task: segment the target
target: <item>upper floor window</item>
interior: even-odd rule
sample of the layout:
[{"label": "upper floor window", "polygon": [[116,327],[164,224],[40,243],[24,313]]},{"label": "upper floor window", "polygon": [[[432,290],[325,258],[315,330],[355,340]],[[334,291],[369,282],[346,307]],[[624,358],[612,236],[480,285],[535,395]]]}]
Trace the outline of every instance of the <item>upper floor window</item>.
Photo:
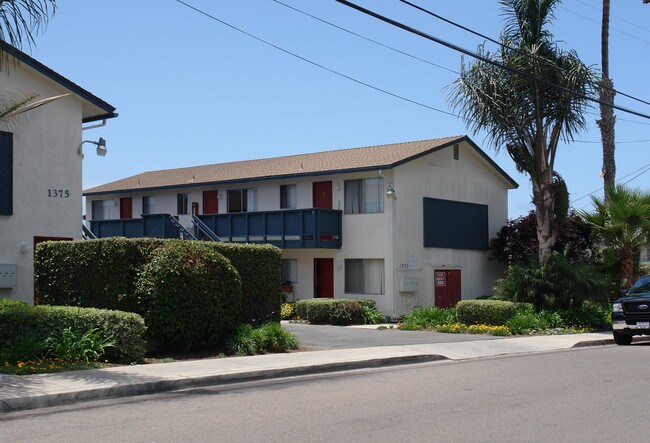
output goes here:
[{"label": "upper floor window", "polygon": [[297,190],[295,184],[291,184],[287,185],[280,185],[280,209],[295,209],[297,206]]},{"label": "upper floor window", "polygon": [[111,200],[94,200],[91,204],[92,215],[91,213],[92,220],[108,220],[117,219],[116,207],[116,203]]},{"label": "upper floor window", "polygon": [[145,196],[143,197],[142,198],[142,214],[152,214],[156,211],[154,211],[155,201],[155,197],[153,196]]},{"label": "upper floor window", "polygon": [[370,213],[383,213],[384,209],[384,201],[383,178],[378,177],[376,178],[371,178],[345,181],[345,203],[344,212],[347,214]]},{"label": "upper floor window", "polygon": [[236,189],[227,191],[228,212],[234,213],[241,212],[252,212],[257,211],[257,188],[249,188],[247,189]]},{"label": "upper floor window", "polygon": [[184,215],[189,213],[189,193],[180,193],[178,194],[177,195],[177,214],[180,215]]}]

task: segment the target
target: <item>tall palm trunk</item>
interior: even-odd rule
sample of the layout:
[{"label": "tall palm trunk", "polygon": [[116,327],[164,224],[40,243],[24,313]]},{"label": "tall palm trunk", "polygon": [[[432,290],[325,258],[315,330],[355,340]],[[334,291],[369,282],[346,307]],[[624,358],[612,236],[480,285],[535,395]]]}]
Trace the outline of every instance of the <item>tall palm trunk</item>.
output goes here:
[{"label": "tall palm trunk", "polygon": [[597,122],[600,129],[603,151],[603,160],[602,171],[605,193],[605,199],[607,199],[607,189],[613,187],[615,183],[616,166],[615,161],[615,119],[613,107],[615,93],[613,87],[613,83],[609,75],[609,58],[608,54],[609,38],[609,28],[610,0],[603,0],[603,10],[601,36],[601,46],[602,78],[599,86],[600,106],[600,110],[601,118]]},{"label": "tall palm trunk", "polygon": [[551,255],[553,246],[555,245],[557,237],[555,214],[555,195],[553,187],[552,172],[552,168],[548,168],[543,170],[537,180],[532,180],[533,201],[536,211],[537,238],[539,243],[538,255],[540,263],[545,263]]}]

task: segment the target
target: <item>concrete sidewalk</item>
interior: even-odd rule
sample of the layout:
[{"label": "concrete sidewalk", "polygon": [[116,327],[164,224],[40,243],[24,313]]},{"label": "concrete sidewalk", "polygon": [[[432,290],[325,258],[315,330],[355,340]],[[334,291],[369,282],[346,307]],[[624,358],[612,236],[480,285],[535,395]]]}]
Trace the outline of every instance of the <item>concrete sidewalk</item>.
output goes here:
[{"label": "concrete sidewalk", "polygon": [[117,367],[102,369],[22,376],[0,375],[0,412],[28,409],[66,404],[79,401],[139,395],[194,387],[218,385],[239,382],[365,368],[440,360],[461,360],[503,355],[519,354],[569,349],[574,347],[613,344],[611,333],[589,333],[585,334],[546,336],[518,337],[495,340],[478,340],[459,342],[373,347],[264,355]]}]

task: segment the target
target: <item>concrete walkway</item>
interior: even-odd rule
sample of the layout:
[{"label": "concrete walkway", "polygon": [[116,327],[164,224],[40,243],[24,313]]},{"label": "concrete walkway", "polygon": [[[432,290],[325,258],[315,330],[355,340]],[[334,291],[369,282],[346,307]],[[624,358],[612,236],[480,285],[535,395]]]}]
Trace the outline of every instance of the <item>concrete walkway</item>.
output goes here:
[{"label": "concrete walkway", "polygon": [[591,346],[612,344],[611,333],[591,333],[570,335],[518,337],[495,340],[475,340],[460,342],[368,347],[227,358],[117,367],[102,369],[22,376],[0,375],[0,412],[60,405],[79,401],[139,395],[179,389],[336,371],[440,360],[461,360],[504,355],[532,353],[568,349],[579,346]]}]

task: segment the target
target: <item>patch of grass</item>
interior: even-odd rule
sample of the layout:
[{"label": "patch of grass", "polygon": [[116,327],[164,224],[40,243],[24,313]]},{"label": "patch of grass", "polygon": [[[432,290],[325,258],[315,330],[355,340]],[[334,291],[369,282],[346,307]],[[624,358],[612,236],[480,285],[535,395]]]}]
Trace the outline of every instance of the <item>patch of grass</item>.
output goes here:
[{"label": "patch of grass", "polygon": [[456,308],[443,309],[432,307],[428,307],[426,308],[418,308],[414,309],[405,315],[400,323],[399,328],[403,330],[431,330],[441,326],[451,324],[456,322]]}]

